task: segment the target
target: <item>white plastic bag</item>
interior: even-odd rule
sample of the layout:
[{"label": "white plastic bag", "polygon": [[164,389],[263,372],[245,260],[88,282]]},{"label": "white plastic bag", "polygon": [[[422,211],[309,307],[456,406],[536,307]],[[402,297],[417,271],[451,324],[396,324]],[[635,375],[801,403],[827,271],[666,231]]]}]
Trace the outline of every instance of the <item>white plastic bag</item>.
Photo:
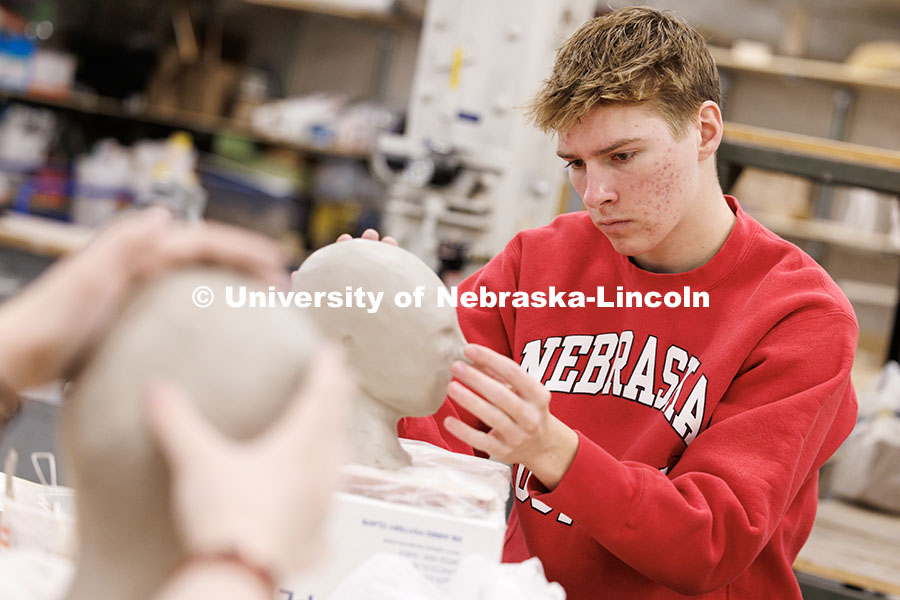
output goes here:
[{"label": "white plastic bag", "polygon": [[519,563],[495,564],[473,555],[462,561],[458,571],[446,586],[440,588],[428,580],[408,561],[401,556],[383,553],[375,555],[362,564],[345,580],[331,596],[329,600],[565,600],[565,592],[559,584],[547,582],[539,559],[535,558]]},{"label": "white plastic bag", "polygon": [[884,510],[900,514],[900,418],[894,415],[885,415],[859,423],[854,431],[842,447],[840,459],[834,467],[831,482],[831,492],[836,496],[868,505]]},{"label": "white plastic bag", "polygon": [[60,600],[64,597],[74,573],[74,563],[69,559],[32,549],[0,550],[0,597],[4,600]]},{"label": "white plastic bag", "polygon": [[900,365],[895,361],[889,361],[881,370],[879,374],[874,380],[859,391],[858,398],[860,420],[873,418],[877,415],[883,415],[889,413],[900,413]]},{"label": "white plastic bag", "polygon": [[835,455],[833,468],[829,477],[829,492],[835,496],[891,512],[900,513],[900,364],[890,360],[882,369],[877,378],[859,392],[859,421],[853,431]]},{"label": "white plastic bag", "polygon": [[[4,477],[4,487],[13,493],[2,495],[2,515],[0,519],[0,547],[16,550],[32,550],[64,557],[74,557],[76,545],[75,540],[75,518],[74,491],[70,488],[57,485],[55,459],[51,453],[34,453],[31,460],[42,484],[37,484],[13,477]],[[39,459],[47,459],[49,466],[49,478],[45,477]]]}]

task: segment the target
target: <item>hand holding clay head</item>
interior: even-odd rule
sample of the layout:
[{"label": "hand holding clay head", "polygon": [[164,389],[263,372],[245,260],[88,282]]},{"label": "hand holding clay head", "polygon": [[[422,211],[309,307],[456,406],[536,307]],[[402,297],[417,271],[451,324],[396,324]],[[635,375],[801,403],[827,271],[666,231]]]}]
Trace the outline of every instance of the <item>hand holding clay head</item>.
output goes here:
[{"label": "hand holding clay head", "polygon": [[[358,392],[350,407],[350,439],[354,461],[379,468],[395,469],[409,464],[409,458],[399,445],[396,432],[397,422],[404,416],[426,416],[438,411],[446,396],[446,388],[451,379],[450,367],[454,360],[462,359],[465,341],[459,328],[455,309],[448,303],[440,307],[437,292],[445,285],[427,265],[411,253],[391,244],[365,239],[355,239],[329,245],[312,254],[293,275],[292,288],[293,292],[336,292],[344,296],[359,289],[371,294],[383,294],[376,312],[371,304],[335,307],[323,306],[303,309],[326,336],[338,341],[346,351],[348,363],[358,374]],[[394,299],[399,292],[413,293],[418,286],[424,290],[420,306],[399,307]]]},{"label": "hand holding clay head", "polygon": [[77,362],[105,331],[127,301],[131,293],[150,278],[169,269],[195,264],[220,265],[243,272],[268,284],[287,286],[283,255],[276,243],[268,238],[227,225],[212,223],[190,225],[174,221],[165,209],[155,207],[116,218],[84,249],[54,264],[39,278],[5,303],[0,311],[0,331],[3,341],[0,345],[0,382],[17,391],[68,375]]},{"label": "hand holding clay head", "polygon": [[[313,355],[319,352],[318,333],[302,312],[295,310],[229,308],[223,301],[201,309],[192,304],[192,291],[199,285],[208,286],[221,298],[227,285],[254,287],[254,281],[227,271],[207,268],[184,270],[158,277],[140,287],[86,362],[70,388],[61,416],[63,450],[76,493],[80,547],[78,566],[67,599],[72,600],[107,598],[145,600],[153,596],[186,554],[235,552],[279,576],[315,551],[311,538],[334,479],[339,416],[322,419],[325,408],[339,405],[347,391],[317,385],[319,400],[327,401],[309,414],[320,422],[287,436],[277,432],[282,423],[306,422],[289,408]],[[162,435],[167,458],[173,461],[175,478],[148,426],[144,396],[148,389],[155,389],[156,402],[150,412],[157,430],[171,417],[174,433],[205,431],[193,446],[196,456],[190,458],[193,433],[184,440]],[[209,430],[188,429],[171,403],[158,398],[173,395],[190,402],[210,426]],[[243,472],[227,472],[228,457],[247,465]],[[347,371],[324,366],[334,379],[349,380]],[[253,457],[276,457],[267,467],[254,463]],[[174,383],[179,391],[160,391],[159,381]],[[275,435],[254,440],[270,428]],[[173,491],[178,513],[172,513]]]}]

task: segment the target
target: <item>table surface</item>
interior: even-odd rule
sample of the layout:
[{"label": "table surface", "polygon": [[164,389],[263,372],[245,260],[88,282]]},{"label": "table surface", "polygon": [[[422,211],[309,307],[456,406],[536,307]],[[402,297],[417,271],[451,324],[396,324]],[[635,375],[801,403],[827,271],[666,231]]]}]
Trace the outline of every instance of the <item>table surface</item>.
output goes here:
[{"label": "table surface", "polygon": [[810,536],[794,564],[795,570],[823,577],[884,594],[900,594],[900,516],[870,510],[835,500],[822,500],[819,504],[816,520]]}]

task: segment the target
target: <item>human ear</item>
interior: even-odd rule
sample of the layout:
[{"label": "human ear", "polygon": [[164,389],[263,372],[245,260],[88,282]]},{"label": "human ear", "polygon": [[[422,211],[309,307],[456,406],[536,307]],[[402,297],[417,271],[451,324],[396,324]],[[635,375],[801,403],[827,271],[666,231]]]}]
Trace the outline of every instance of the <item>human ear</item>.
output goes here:
[{"label": "human ear", "polygon": [[700,140],[698,151],[698,157],[701,161],[713,156],[720,144],[722,137],[724,127],[720,108],[715,102],[707,100],[701,105],[698,113]]}]

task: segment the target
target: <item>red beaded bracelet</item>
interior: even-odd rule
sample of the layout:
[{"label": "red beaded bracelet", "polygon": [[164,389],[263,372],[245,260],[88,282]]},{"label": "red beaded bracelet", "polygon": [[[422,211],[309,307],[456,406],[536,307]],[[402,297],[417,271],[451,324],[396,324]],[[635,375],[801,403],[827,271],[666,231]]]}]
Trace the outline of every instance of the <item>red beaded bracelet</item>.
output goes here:
[{"label": "red beaded bracelet", "polygon": [[176,568],[176,572],[184,570],[192,565],[200,563],[224,563],[238,566],[251,573],[265,588],[268,593],[272,593],[276,590],[277,582],[270,569],[251,561],[237,551],[232,550],[228,551],[185,554]]}]

